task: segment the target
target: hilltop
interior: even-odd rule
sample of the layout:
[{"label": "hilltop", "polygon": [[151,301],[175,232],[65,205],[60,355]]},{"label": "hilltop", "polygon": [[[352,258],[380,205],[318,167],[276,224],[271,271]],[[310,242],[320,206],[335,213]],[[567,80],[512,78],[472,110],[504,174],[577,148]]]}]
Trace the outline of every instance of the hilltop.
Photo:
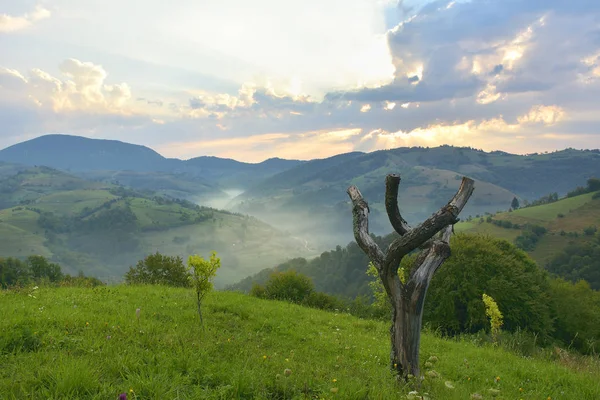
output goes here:
[{"label": "hilltop", "polygon": [[297,229],[305,236],[312,236],[312,244],[322,249],[352,239],[350,207],[345,190],[351,185],[357,185],[369,203],[371,211],[371,231],[381,235],[389,232],[384,207],[384,182],[386,174],[397,173],[402,177],[399,195],[399,203],[404,217],[411,223],[416,223],[426,218],[449,200],[458,188],[462,176],[466,175],[476,180],[475,191],[462,214],[468,216],[509,209],[513,197],[532,200],[552,192],[563,194],[592,176],[600,176],[600,152],[568,149],[560,152],[522,156],[499,152],[487,153],[476,149],[441,146],[434,148],[403,148],[367,153],[350,153],[321,160],[313,160],[273,176],[243,193],[231,202],[228,208],[251,214],[284,229]]},{"label": "hilltop", "polygon": [[160,180],[166,174],[174,174],[177,178],[202,184],[208,184],[227,189],[243,189],[270,176],[302,163],[301,161],[272,158],[256,164],[240,162],[236,160],[205,156],[184,160],[164,157],[148,147],[115,140],[95,139],[69,135],[51,134],[38,137],[0,150],[0,161],[31,166],[42,165],[84,176],[93,176],[98,179],[109,179],[119,172],[135,172],[135,179],[130,179],[129,184],[135,188],[140,188],[155,177],[158,171]]},{"label": "hilltop", "polygon": [[[0,352],[4,360],[0,372],[0,392],[9,397],[110,399],[125,391],[130,398],[219,399],[223,398],[292,399],[311,398],[342,399],[387,399],[405,397],[413,388],[398,384],[389,371],[389,323],[359,319],[344,313],[314,310],[287,303],[255,299],[238,293],[217,292],[209,295],[204,306],[205,333],[198,324],[193,291],[153,286],[139,287],[114,286],[91,289],[73,288],[42,288],[32,291],[0,291],[4,314],[0,324]],[[492,346],[477,347],[471,340],[443,340],[425,332],[420,344],[424,372],[433,368],[439,377],[426,376],[421,389],[433,399],[468,399],[474,393],[482,394],[484,398],[561,399],[595,399],[600,397],[600,384],[596,378],[599,372],[597,364],[577,363],[560,355],[539,358],[523,357]],[[432,368],[424,364],[431,355],[439,359]],[[136,308],[140,308],[140,318],[136,319]]]},{"label": "hilltop", "polygon": [[215,249],[222,256],[224,268],[216,283],[223,285],[264,268],[265,264],[275,264],[295,255],[308,255],[303,242],[293,238],[254,218],[221,210],[199,206],[188,201],[160,196],[150,191],[136,191],[114,184],[89,181],[46,167],[32,167],[0,181],[0,254],[4,257],[25,257],[31,254],[43,255],[64,266],[70,272],[80,271],[105,279],[121,279],[128,266],[147,255],[158,251],[185,257],[194,253],[207,254]]}]

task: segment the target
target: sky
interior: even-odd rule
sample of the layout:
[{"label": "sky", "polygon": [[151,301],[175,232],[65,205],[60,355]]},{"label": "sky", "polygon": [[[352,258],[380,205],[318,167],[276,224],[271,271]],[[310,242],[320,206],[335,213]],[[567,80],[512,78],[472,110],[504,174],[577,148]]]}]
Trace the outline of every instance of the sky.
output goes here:
[{"label": "sky", "polygon": [[208,154],[256,163],[272,157],[295,159],[321,158],[352,151],[371,151],[408,146],[436,146],[444,144],[523,154],[573,148],[600,148],[600,0],[301,0],[84,0],[0,0],[0,148],[50,133],[61,133],[147,145],[167,157],[190,158]]}]

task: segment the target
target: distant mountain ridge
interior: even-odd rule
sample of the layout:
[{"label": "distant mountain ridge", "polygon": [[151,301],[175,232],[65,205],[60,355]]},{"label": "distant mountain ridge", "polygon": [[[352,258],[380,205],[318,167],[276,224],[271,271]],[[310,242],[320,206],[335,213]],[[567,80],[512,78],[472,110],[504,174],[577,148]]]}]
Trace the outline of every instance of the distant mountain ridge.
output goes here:
[{"label": "distant mountain ridge", "polygon": [[[227,186],[246,188],[268,177],[297,166],[305,161],[274,158],[268,159],[260,163],[246,163],[235,160],[210,156],[201,156],[186,160],[165,157],[148,147],[115,140],[99,139],[92,139],[78,136],[58,134],[49,134],[10,146],[0,151],[0,161],[31,166],[40,165],[63,170],[76,174],[88,176],[94,171],[97,179],[108,179],[117,171],[129,171],[141,173],[152,173],[159,172],[173,174],[182,174],[193,181],[199,181],[204,185],[215,185],[223,183]],[[97,171],[105,171],[99,175]]]},{"label": "distant mountain ridge", "polygon": [[16,144],[0,150],[0,161],[29,165],[42,165],[54,168],[73,170],[119,170],[142,171],[173,171],[190,166],[205,168],[212,168],[216,167],[233,169],[241,167],[247,167],[260,169],[281,168],[297,165],[304,162],[299,160],[289,160],[278,158],[271,158],[259,163],[248,163],[226,158],[222,158],[211,156],[201,156],[185,160],[174,158],[166,158],[151,148],[141,145],[137,145],[117,140],[103,139],[95,139],[72,135],[62,134],[48,134]]}]

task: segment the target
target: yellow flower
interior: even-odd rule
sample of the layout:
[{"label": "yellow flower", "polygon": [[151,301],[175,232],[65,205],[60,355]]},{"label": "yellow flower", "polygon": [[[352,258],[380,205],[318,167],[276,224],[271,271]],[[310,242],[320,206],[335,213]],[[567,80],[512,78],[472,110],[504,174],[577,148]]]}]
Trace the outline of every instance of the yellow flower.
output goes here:
[{"label": "yellow flower", "polygon": [[518,391],[523,392],[524,389],[522,387],[518,389],[520,390]]},{"label": "yellow flower", "polygon": [[130,388],[129,392],[132,393],[134,392],[133,388]]},{"label": "yellow flower", "polygon": [[89,322],[86,322],[86,326],[89,326]]},{"label": "yellow flower", "polygon": [[336,380],[335,378],[331,381],[335,383],[336,381],[337,383],[337,378]]},{"label": "yellow flower", "polygon": [[287,358],[284,360],[287,362],[289,362],[289,359]]},{"label": "yellow flower", "polygon": [[397,368],[397,363],[394,363],[394,368]]},{"label": "yellow flower", "polygon": [[495,379],[496,382],[499,382],[500,381],[500,377],[498,375]]},{"label": "yellow flower", "polygon": [[264,354],[263,359],[266,359],[268,357],[265,355]]}]

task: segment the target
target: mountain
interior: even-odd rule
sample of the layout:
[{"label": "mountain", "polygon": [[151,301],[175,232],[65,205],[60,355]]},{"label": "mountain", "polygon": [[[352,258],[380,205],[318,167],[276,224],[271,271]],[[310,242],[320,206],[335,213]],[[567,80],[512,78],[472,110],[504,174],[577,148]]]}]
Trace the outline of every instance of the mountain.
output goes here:
[{"label": "mountain", "polygon": [[367,153],[350,153],[321,160],[314,160],[277,174],[246,191],[229,203],[228,208],[256,216],[275,226],[312,238],[312,245],[323,250],[340,242],[352,240],[351,211],[346,189],[351,185],[357,185],[371,206],[371,231],[381,235],[390,231],[384,206],[385,176],[390,173],[399,173],[402,178],[399,194],[399,203],[405,218],[412,224],[420,222],[446,203],[456,191],[463,175],[476,179],[476,189],[462,215],[468,216],[509,209],[513,197],[531,200],[551,192],[565,193],[574,186],[593,176],[600,176],[600,151],[581,151],[569,149],[554,153],[523,156],[499,152],[489,153],[474,149],[442,146],[434,148],[403,148]]},{"label": "mountain", "polygon": [[[197,200],[203,193],[202,187],[210,187],[213,192],[224,190],[239,192],[271,176],[302,164],[303,161],[273,158],[256,164],[240,162],[236,160],[205,156],[184,160],[166,158],[147,147],[114,140],[92,139],[69,135],[51,134],[32,139],[9,147],[0,151],[0,161],[31,166],[41,165],[66,171],[79,176],[101,180],[109,180],[125,171],[131,173],[129,179],[124,177],[133,188],[144,189],[149,185],[159,187],[165,184],[165,180],[185,181],[184,185],[198,184],[200,190],[184,190],[179,193],[187,198]],[[177,183],[169,182],[166,190],[178,190],[172,186],[182,186],[181,182]],[[224,192],[213,193],[213,197],[218,197],[222,204]],[[166,174],[175,176],[170,179]]]},{"label": "mountain", "polygon": [[152,150],[144,146],[136,145],[113,140],[91,139],[77,136],[52,134],[43,136],[14,145],[0,151],[0,160],[28,165],[41,165],[69,171],[112,170],[153,171],[166,171],[173,168],[174,163]]},{"label": "mountain", "polygon": [[213,250],[218,252],[224,263],[215,283],[221,286],[253,273],[269,265],[274,265],[291,257],[310,254],[302,241],[285,234],[254,218],[221,210],[199,206],[188,201],[159,196],[151,191],[137,191],[112,183],[90,181],[47,167],[32,167],[0,180],[0,257],[25,257],[32,254],[43,255],[64,266],[69,273],[80,271],[103,279],[120,280],[128,267],[147,255],[156,251],[185,258],[194,253],[207,255]]}]

